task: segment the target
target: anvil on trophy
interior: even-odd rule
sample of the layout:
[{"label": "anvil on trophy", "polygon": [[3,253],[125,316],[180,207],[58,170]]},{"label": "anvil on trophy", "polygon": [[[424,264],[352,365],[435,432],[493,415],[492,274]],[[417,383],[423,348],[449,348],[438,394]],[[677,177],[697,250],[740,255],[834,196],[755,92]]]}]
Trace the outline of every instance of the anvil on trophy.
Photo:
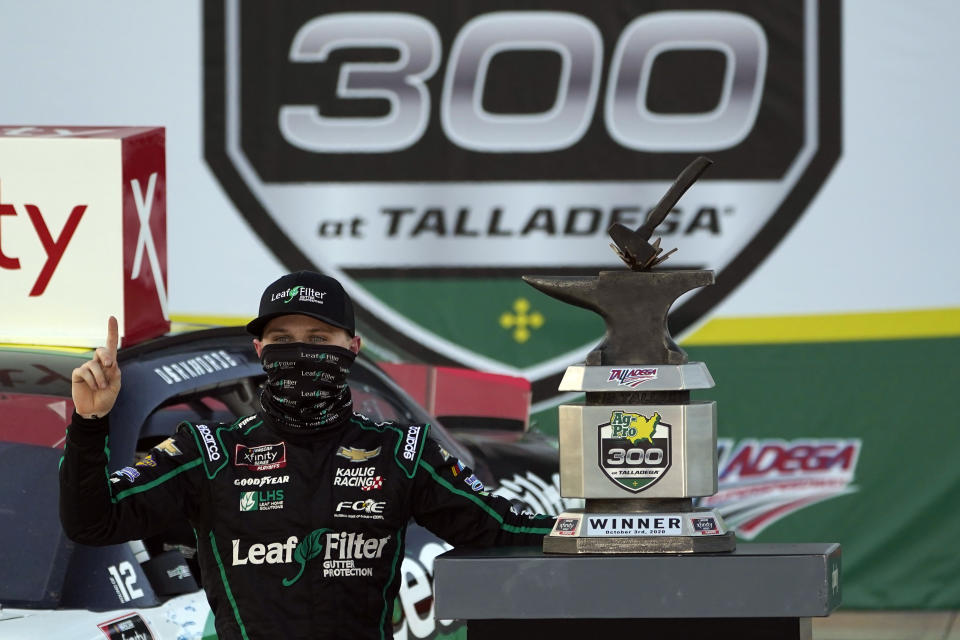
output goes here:
[{"label": "anvil on trophy", "polygon": [[605,319],[607,332],[602,342],[586,356],[585,363],[568,367],[558,390],[585,393],[585,403],[559,406],[560,490],[564,498],[583,498],[586,506],[559,514],[554,530],[544,538],[543,551],[557,553],[688,553],[733,551],[736,536],[726,529],[719,512],[694,507],[693,498],[714,495],[717,490],[717,403],[710,401],[690,402],[690,390],[714,387],[713,379],[703,363],[689,362],[686,353],[672,340],[667,324],[668,311],[676,299],[687,291],[714,283],[714,273],[706,270],[653,271],[675,250],[663,254],[659,238],[650,244],[650,237],[679,199],[712,162],[700,156],[685,169],[636,231],[616,223],[609,230],[614,249],[630,269],[600,272],[596,277],[523,277],[528,284],[561,301],[595,311]]}]

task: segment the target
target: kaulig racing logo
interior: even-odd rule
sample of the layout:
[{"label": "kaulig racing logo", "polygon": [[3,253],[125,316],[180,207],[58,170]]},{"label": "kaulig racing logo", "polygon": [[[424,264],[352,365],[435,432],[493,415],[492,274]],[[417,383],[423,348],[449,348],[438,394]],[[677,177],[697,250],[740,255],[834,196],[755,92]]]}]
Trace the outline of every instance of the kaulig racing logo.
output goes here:
[{"label": "kaulig racing logo", "polygon": [[421,359],[524,376],[533,381],[535,401],[554,396],[564,367],[583,358],[604,331],[599,319],[538,294],[521,282],[520,274],[595,275],[599,270],[624,267],[608,246],[607,228],[616,221],[637,228],[682,168],[702,153],[716,163],[656,229],[667,247],[679,248],[669,266],[717,270],[717,284],[682,297],[669,318],[674,336],[703,316],[757,267],[797,220],[831,171],[840,153],[840,3],[794,0],[773,3],[721,0],[695,9],[678,1],[653,12],[640,0],[588,3],[560,0],[528,6],[522,1],[496,8],[476,0],[459,1],[455,13],[442,4],[416,0],[398,6],[381,0],[323,3],[210,1],[205,8],[205,154],[219,181],[262,240],[290,270],[316,268],[341,280],[358,306],[361,328]]}]

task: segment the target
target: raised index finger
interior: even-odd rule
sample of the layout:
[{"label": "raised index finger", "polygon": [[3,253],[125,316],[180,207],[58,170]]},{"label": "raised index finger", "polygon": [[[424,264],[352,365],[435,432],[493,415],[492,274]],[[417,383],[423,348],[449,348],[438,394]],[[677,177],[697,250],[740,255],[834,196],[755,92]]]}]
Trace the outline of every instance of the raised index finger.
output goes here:
[{"label": "raised index finger", "polygon": [[119,338],[118,322],[115,316],[110,315],[108,322],[107,337],[106,348],[112,360],[111,364],[116,360]]}]

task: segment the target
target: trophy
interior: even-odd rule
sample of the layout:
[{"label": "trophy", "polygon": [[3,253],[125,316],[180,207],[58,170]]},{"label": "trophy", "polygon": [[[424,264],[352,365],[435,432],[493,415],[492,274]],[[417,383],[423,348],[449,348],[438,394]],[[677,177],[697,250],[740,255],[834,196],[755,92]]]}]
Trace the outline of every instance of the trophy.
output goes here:
[{"label": "trophy", "polygon": [[609,230],[614,249],[630,270],[600,272],[596,277],[523,277],[528,284],[561,301],[595,311],[605,319],[607,332],[602,342],[587,355],[584,363],[568,367],[558,390],[585,392],[585,403],[559,406],[560,490],[564,498],[584,498],[584,508],[561,512],[551,533],[543,539],[544,553],[688,553],[733,551],[736,545],[734,534],[726,529],[719,512],[694,507],[694,498],[716,494],[718,479],[716,402],[690,400],[690,390],[713,388],[714,381],[703,363],[691,362],[669,334],[667,316],[671,305],[681,294],[715,282],[712,270],[652,270],[676,249],[663,254],[659,238],[651,244],[650,236],[689,187],[712,162],[700,156],[685,169],[636,231],[616,223]]}]

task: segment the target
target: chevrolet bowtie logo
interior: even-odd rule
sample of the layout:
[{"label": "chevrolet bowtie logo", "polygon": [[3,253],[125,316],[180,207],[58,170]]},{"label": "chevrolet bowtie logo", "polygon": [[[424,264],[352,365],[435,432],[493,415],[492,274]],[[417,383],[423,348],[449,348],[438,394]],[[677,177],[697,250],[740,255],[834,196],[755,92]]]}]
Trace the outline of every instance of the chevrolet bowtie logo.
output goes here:
[{"label": "chevrolet bowtie logo", "polygon": [[352,447],[345,447],[341,446],[338,450],[337,455],[345,458],[353,462],[362,462],[377,456],[381,451],[381,447],[377,447],[374,451]]}]

